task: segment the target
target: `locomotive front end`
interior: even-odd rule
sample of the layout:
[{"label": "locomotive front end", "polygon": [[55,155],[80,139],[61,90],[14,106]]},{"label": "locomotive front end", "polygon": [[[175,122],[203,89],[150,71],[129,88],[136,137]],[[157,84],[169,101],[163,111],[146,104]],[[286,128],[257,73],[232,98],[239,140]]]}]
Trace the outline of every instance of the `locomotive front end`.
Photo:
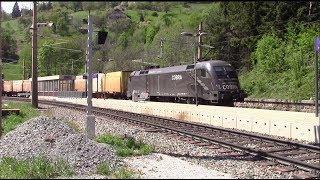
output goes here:
[{"label": "locomotive front end", "polygon": [[233,69],[231,65],[228,65],[224,66],[214,66],[213,69],[216,79],[216,86],[219,92],[220,99],[223,101],[243,101],[245,96],[244,92],[240,89],[240,85],[236,71]]}]

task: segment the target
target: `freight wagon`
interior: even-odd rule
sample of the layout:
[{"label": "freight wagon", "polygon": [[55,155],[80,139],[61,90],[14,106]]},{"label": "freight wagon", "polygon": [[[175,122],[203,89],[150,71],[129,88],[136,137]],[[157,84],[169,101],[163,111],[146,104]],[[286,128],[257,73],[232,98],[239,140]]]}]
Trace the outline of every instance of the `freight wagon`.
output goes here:
[{"label": "freight wagon", "polygon": [[[68,91],[74,91],[74,84],[75,76],[69,75],[56,75],[52,76],[38,77],[38,95],[41,96],[58,96],[59,94],[59,92]],[[30,83],[32,79],[30,77]]]},{"label": "freight wagon", "polygon": [[[93,95],[94,98],[120,98],[124,99],[126,98],[127,88],[127,84],[131,71],[116,71],[118,72],[105,73],[107,74],[102,73],[98,73],[93,75],[92,85]],[[74,82],[75,90],[75,91],[82,92],[86,92],[86,91],[87,85],[86,87],[87,80],[82,77],[84,76],[77,76]]]}]

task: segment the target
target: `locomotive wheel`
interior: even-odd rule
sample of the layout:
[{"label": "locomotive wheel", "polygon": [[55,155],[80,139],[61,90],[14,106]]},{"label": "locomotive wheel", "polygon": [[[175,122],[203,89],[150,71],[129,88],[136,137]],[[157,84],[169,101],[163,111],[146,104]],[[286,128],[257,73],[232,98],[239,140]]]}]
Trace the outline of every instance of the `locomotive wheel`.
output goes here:
[{"label": "locomotive wheel", "polygon": [[193,103],[192,98],[187,98],[186,103],[189,104],[193,104],[192,101]]}]

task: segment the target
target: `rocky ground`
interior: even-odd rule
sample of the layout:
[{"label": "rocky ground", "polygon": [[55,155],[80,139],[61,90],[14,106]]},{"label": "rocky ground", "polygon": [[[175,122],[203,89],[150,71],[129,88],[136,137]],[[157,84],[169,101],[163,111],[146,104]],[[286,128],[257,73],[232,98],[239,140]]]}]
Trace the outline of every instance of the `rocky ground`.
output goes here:
[{"label": "rocky ground", "polygon": [[[217,177],[219,176],[219,173],[224,173],[224,177],[239,178],[253,178],[257,179],[272,178],[272,179],[276,178],[283,179],[292,178],[292,173],[283,173],[275,171],[268,167],[262,165],[262,161],[250,155],[242,153],[234,154],[233,155],[222,153],[223,149],[216,150],[198,146],[181,140],[173,136],[169,136],[161,132],[148,132],[143,128],[103,117],[96,117],[96,135],[107,133],[116,134],[124,136],[126,135],[133,136],[136,140],[140,140],[146,143],[154,146],[156,153],[167,155],[191,163],[190,167],[195,164],[200,166],[218,172]],[[85,117],[85,113],[67,109],[45,106],[49,108],[45,113],[51,116],[58,117],[71,120],[80,130],[84,130]],[[142,171],[141,177],[155,177],[151,175],[145,175],[148,171],[148,166],[142,167],[136,164],[145,164],[146,160],[151,162],[156,155],[148,157],[146,155],[147,160],[140,157],[135,157],[133,164],[127,163],[127,165],[132,167],[141,172],[141,168],[146,170]],[[196,176],[200,174],[206,174],[206,172],[199,172],[187,171],[195,174],[185,174],[185,178]],[[174,174],[172,168],[167,172],[162,172],[165,174]],[[171,166],[169,161],[168,161],[167,167]],[[155,174],[159,172],[159,169]],[[161,178],[158,175],[157,178]],[[162,164],[161,166],[166,166]]]},{"label": "rocky ground", "polygon": [[84,134],[78,133],[64,122],[59,119],[41,116],[30,120],[22,124],[15,129],[4,136],[0,141],[0,158],[5,157],[14,157],[18,159],[30,159],[34,157],[43,156],[53,161],[63,160],[69,163],[73,167],[77,174],[90,174],[95,173],[97,165],[103,162],[107,162],[110,166],[114,168],[119,164],[119,160],[111,146],[86,139]]}]

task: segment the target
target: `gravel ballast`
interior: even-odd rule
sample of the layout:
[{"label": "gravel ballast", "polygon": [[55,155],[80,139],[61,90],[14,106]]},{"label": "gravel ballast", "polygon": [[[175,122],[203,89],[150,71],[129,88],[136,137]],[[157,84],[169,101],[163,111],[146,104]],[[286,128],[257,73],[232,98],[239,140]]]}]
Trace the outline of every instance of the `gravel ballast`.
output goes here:
[{"label": "gravel ballast", "polygon": [[125,159],[125,162],[132,168],[137,170],[142,173],[141,178],[148,179],[230,179],[233,177],[227,174],[218,172],[214,170],[206,168],[202,166],[185,161],[178,158],[158,153],[153,154],[142,157],[133,157]]},{"label": "gravel ballast", "polygon": [[[283,173],[274,171],[271,167],[262,166],[262,161],[258,160],[254,157],[240,152],[239,155],[229,155],[221,153],[221,150],[226,150],[223,148],[218,150],[214,149],[209,149],[205,147],[201,147],[178,139],[179,138],[168,136],[167,134],[160,132],[147,132],[144,128],[133,125],[108,118],[100,117],[96,117],[96,135],[103,134],[115,134],[123,136],[131,136],[138,140],[142,140],[143,142],[154,146],[156,153],[159,153],[177,157],[182,160],[188,161],[208,168],[217,171],[231,175],[234,178],[253,178],[257,179],[264,178],[278,179],[286,178],[284,179],[292,178],[292,172]],[[54,116],[72,120],[74,122],[83,130],[85,126],[85,113],[74,110],[54,107],[50,109],[51,114]],[[171,174],[172,170],[166,173]],[[142,159],[140,163],[143,163]]]},{"label": "gravel ballast", "polygon": [[59,160],[63,160],[69,163],[74,169],[77,174],[86,174],[95,173],[97,165],[103,162],[107,162],[112,167],[116,167],[118,160],[112,147],[105,144],[100,144],[91,140],[86,141],[85,135],[77,133],[67,124],[60,119],[41,116],[30,120],[20,125],[15,129],[5,135],[0,141],[0,158],[5,157],[13,157],[19,159],[29,159],[34,157],[43,156],[54,161]]}]

